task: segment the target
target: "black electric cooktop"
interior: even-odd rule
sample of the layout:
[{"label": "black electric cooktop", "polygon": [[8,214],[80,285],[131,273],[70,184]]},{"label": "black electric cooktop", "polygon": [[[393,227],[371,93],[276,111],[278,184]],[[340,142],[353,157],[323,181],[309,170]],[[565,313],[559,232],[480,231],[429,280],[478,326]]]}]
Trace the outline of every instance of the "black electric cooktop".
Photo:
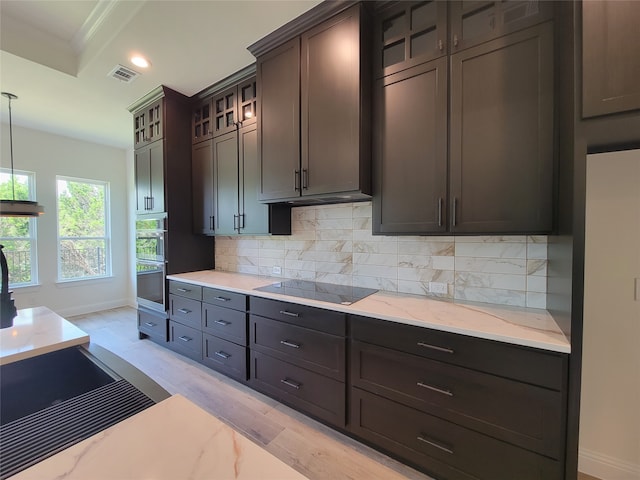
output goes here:
[{"label": "black electric cooktop", "polygon": [[377,290],[368,288],[348,286],[302,280],[286,280],[288,281],[278,282],[262,287],[255,288],[255,290],[292,296],[345,305],[349,305],[370,295],[377,292]]}]

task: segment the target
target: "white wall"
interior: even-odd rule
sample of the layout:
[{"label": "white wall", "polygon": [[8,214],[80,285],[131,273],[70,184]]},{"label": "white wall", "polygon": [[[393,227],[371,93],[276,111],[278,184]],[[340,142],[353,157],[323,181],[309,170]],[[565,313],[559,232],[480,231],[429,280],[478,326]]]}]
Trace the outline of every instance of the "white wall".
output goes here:
[{"label": "white wall", "polygon": [[[13,125],[14,167],[19,170],[36,172],[36,199],[45,209],[45,214],[37,219],[39,286],[14,288],[14,297],[17,309],[43,305],[64,316],[86,313],[124,305],[135,305],[130,268],[131,245],[130,238],[131,209],[129,204],[133,187],[130,153],[124,150],[19,127]],[[75,177],[110,182],[112,252],[112,278],[61,283],[57,283],[57,264],[56,175]],[[2,146],[1,165],[6,168],[10,166],[8,125],[2,123]]]},{"label": "white wall", "polygon": [[584,327],[579,456],[579,470],[604,480],[640,480],[640,291],[636,291],[636,278],[640,279],[640,150],[591,155],[587,159],[587,192],[586,197]]}]

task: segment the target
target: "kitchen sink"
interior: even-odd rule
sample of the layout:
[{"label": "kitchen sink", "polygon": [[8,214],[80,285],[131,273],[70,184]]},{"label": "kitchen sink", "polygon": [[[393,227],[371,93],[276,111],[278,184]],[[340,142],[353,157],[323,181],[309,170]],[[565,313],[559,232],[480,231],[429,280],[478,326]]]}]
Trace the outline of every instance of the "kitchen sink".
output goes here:
[{"label": "kitchen sink", "polygon": [[96,345],[72,347],[0,366],[0,472],[0,480],[7,478],[50,456],[103,430],[112,426],[168,397],[168,393],[144,374],[114,354]]},{"label": "kitchen sink", "polygon": [[0,366],[0,426],[95,389],[116,381],[104,368],[100,368],[92,358],[82,348],[69,348]]}]

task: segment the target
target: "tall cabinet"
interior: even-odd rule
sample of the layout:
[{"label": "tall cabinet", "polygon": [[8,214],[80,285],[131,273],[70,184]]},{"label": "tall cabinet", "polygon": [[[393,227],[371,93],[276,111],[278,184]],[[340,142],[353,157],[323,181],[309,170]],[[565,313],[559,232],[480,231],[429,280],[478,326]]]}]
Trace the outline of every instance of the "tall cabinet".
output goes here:
[{"label": "tall cabinet", "polygon": [[[290,206],[261,204],[258,199],[259,174],[257,148],[256,111],[257,100],[255,67],[250,67],[213,86],[197,96],[192,108],[192,137],[193,217],[195,233],[208,235],[265,234],[289,234],[291,230]],[[203,112],[211,112],[206,121]]]},{"label": "tall cabinet", "polygon": [[373,232],[380,234],[501,233],[549,233],[552,228],[554,154],[553,67],[553,7],[544,2],[463,2],[395,2],[376,13],[374,51],[376,80],[374,90],[374,169]]},{"label": "tall cabinet", "polygon": [[[190,133],[189,129],[190,109],[189,98],[165,86],[160,86],[130,106],[129,111],[133,114],[134,148],[134,165],[136,200],[136,214],[138,220],[153,219],[166,215],[166,232],[164,236],[164,268],[166,275],[213,268],[214,262],[213,239],[194,235],[191,218],[192,204],[191,196],[184,193],[191,191]],[[168,305],[158,305],[158,311],[153,312],[143,306],[139,307],[141,334],[148,335],[158,341],[167,341],[166,312]],[[164,298],[168,298],[166,278],[164,284],[165,293]],[[149,330],[149,324],[153,324],[153,329]]]}]

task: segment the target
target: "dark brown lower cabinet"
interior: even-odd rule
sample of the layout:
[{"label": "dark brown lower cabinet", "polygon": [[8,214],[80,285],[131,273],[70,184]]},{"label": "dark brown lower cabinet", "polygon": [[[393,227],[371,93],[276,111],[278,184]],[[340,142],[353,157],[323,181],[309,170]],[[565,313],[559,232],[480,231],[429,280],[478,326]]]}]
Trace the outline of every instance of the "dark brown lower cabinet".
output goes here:
[{"label": "dark brown lower cabinet", "polygon": [[456,480],[480,479],[485,480],[559,480],[563,478],[563,466],[560,462],[465,428],[450,422],[353,387],[350,398],[350,431],[381,448],[406,460],[439,479]]},{"label": "dark brown lower cabinet", "polygon": [[251,354],[251,376],[250,385],[259,390],[297,409],[338,427],[344,427],[345,421],[345,401],[346,395],[344,383],[261,353],[252,349]]},{"label": "dark brown lower cabinet", "polygon": [[167,331],[168,321],[165,313],[139,307],[138,310],[138,322],[139,338],[141,339],[147,337],[159,343],[163,343],[167,342]]},{"label": "dark brown lower cabinet", "polygon": [[203,335],[203,350],[202,363],[229,376],[242,381],[247,381],[247,358],[246,347],[231,342],[205,333]]},{"label": "dark brown lower cabinet", "polygon": [[169,340],[167,345],[171,349],[196,361],[200,362],[202,358],[202,332],[195,328],[189,327],[171,320],[169,322]]}]

